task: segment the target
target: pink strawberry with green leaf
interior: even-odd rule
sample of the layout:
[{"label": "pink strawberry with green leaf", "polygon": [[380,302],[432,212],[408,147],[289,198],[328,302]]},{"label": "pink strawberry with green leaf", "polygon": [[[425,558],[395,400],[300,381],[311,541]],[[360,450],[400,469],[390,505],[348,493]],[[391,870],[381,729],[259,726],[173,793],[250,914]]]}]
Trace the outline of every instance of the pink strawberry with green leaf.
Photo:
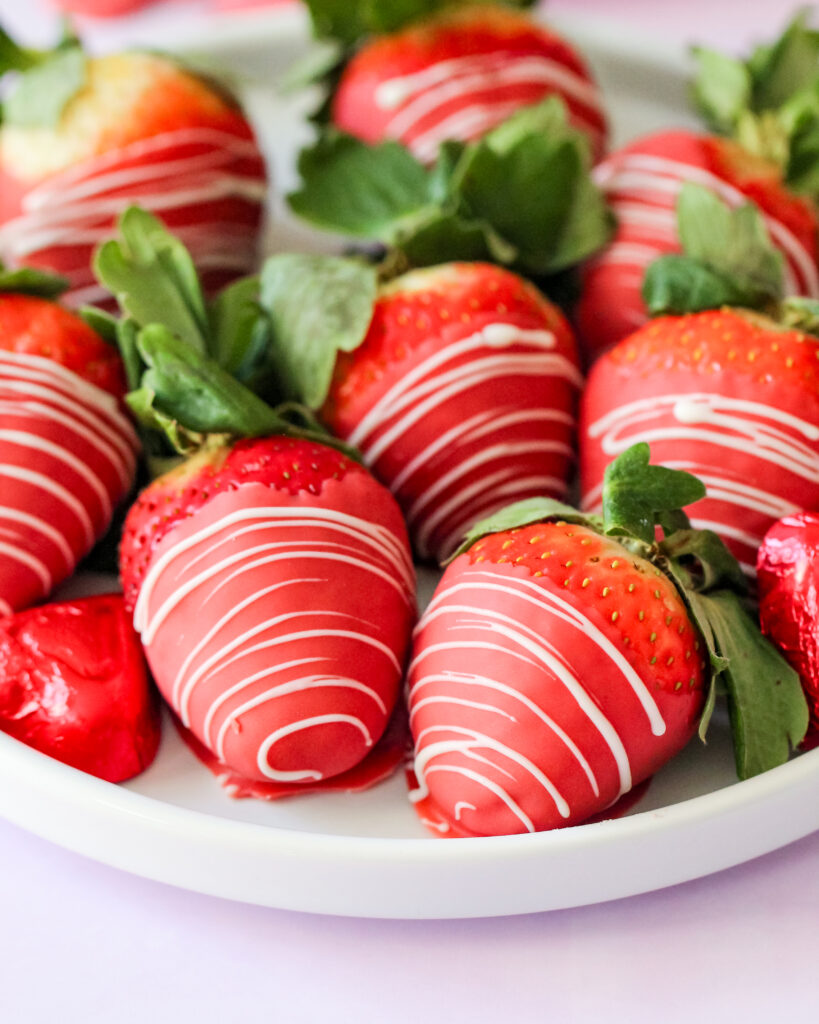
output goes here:
[{"label": "pink strawberry with green leaf", "polygon": [[[148,444],[157,455],[174,450],[188,457],[144,489],[127,516],[120,552],[122,584],[157,685],[182,723],[220,766],[217,772],[289,791],[338,777],[363,762],[385,732],[397,698],[415,612],[415,582],[405,525],[393,496],[300,408],[271,405],[252,389],[269,394],[274,386],[267,362],[268,330],[252,297],[258,281],[239,282],[208,305],[184,248],[144,211],[130,209],[121,220],[120,235],[97,253],[96,265],[105,284],[120,296],[127,316],[115,326],[133,381],[128,400],[148,433]],[[326,331],[328,324],[351,319],[373,275],[366,267],[330,260],[309,306],[313,324]],[[383,756],[378,756],[378,779],[384,775]],[[303,337],[306,348],[314,342],[308,330]]]},{"label": "pink strawberry with green leaf", "polygon": [[634,443],[648,442],[662,463],[696,474],[706,485],[709,494],[691,510],[694,524],[716,530],[749,574],[753,576],[758,548],[768,527],[781,517],[819,503],[819,406],[817,344],[810,321],[816,302],[794,299],[783,301],[783,261],[766,232],[762,219],[750,204],[733,211],[706,190],[687,185],[678,204],[680,230],[686,242],[685,254],[667,255],[648,268],[644,289],[646,305],[658,317],[619,343],[593,366],[581,406],[580,463],[583,507],[599,510],[606,465]]},{"label": "pink strawberry with green leaf", "polygon": [[727,693],[734,730],[737,772],[744,779],[783,762],[805,733],[808,712],[795,673],[763,638],[742,604],[746,586],[740,568],[712,532],[692,530],[680,506],[701,498],[705,487],[691,475],[650,464],[647,444],[630,447],[607,469],[603,518],[590,517],[545,498],[515,504],[476,525],[449,566],[416,630],[408,679],[410,719],[415,745],[413,799],[423,819],[439,834],[469,836],[530,832],[576,824],[602,811],[659,768],[708,725],[719,683]]}]

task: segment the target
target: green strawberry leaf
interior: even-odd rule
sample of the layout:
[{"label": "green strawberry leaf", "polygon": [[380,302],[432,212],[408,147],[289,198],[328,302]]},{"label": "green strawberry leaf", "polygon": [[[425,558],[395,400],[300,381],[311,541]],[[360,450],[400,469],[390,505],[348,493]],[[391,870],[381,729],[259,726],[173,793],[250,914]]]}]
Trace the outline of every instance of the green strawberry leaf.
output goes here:
[{"label": "green strawberry leaf", "polygon": [[787,184],[795,191],[815,198],[819,196],[819,76],[813,84],[797,93],[779,110],[777,120],[785,139],[786,153],[785,167]]},{"label": "green strawberry leaf", "polygon": [[9,71],[17,71],[24,72],[36,66],[42,62],[44,56],[41,51],[20,47],[0,25],[0,76]]},{"label": "green strawberry leaf", "polygon": [[692,99],[711,130],[723,134],[731,134],[742,112],[750,107],[752,96],[752,81],[750,71],[742,61],[710,49],[694,47],[693,54],[697,67],[692,86]]},{"label": "green strawberry leaf", "polygon": [[87,59],[79,46],[74,45],[55,51],[45,59],[30,65],[13,85],[3,102],[3,121],[11,125],[29,127],[52,127],[58,123],[67,105],[86,84],[87,76]]},{"label": "green strawberry leaf", "polygon": [[787,184],[797,192],[815,196],[819,193],[819,111],[816,106],[819,87],[819,32],[807,26],[806,10],[796,15],[779,38],[771,44],[758,47],[747,60],[738,60],[710,50],[695,50],[697,70],[692,89],[693,99],[711,129],[721,134],[732,136],[746,149],[775,163],[782,169]]},{"label": "green strawberry leaf", "polygon": [[746,61],[739,60],[709,49],[695,48],[694,55],[697,66],[692,88],[693,99],[711,129],[722,134],[733,134],[744,113],[758,114],[779,109],[800,91],[813,85],[819,75],[819,32],[806,27],[806,11],[801,11],[793,18],[780,37],[771,44],[757,47]]},{"label": "green strawberry leaf", "polygon": [[142,425],[165,434],[176,451],[185,454],[198,447],[210,436],[253,437],[283,434],[308,437],[351,453],[349,448],[319,429],[308,411],[294,412],[294,405],[274,409],[219,367],[215,361],[194,350],[189,344],[177,338],[163,325],[152,324],[140,329],[136,337],[136,348],[145,367],[138,388],[128,394],[126,400]]},{"label": "green strawberry leaf", "polygon": [[297,215],[322,228],[357,237],[391,241],[405,218],[415,216],[429,204],[429,173],[406,149],[394,141],[372,146],[331,129],[311,148],[301,151],[298,167],[302,180],[301,188],[287,197],[290,207]]},{"label": "green strawberry leaf", "polygon": [[224,288],[208,307],[208,352],[221,367],[256,393],[268,397],[267,392],[274,388],[275,370],[272,347],[272,331],[269,319],[259,304],[260,281],[258,276],[251,276],[236,281]]},{"label": "green strawberry leaf", "polygon": [[14,270],[8,269],[0,261],[0,293],[12,293],[36,296],[48,299],[56,299],[71,286],[69,281],[65,278],[55,274],[29,267],[22,267]]},{"label": "green strawberry leaf", "polygon": [[669,254],[657,258],[647,267],[642,286],[642,297],[647,310],[651,316],[678,315],[729,306],[748,306],[745,292],[729,277],[689,257]]},{"label": "green strawberry leaf", "polygon": [[465,533],[463,541],[447,561],[447,564],[470,548],[484,536],[520,528],[533,523],[555,520],[564,520],[588,525],[595,529],[600,529],[600,519],[585,514],[570,506],[550,498],[530,498],[509,505],[493,513],[476,523]]},{"label": "green strawberry leaf", "polygon": [[701,481],[689,473],[650,464],[650,449],[647,443],[639,443],[630,447],[606,467],[602,496],[604,532],[609,535],[630,537],[651,546],[655,543],[655,528],[658,522],[658,514],[675,511],[695,502],[705,496],[705,488]]},{"label": "green strawberry leaf", "polygon": [[319,408],[326,398],[338,353],[353,351],[362,343],[372,318],[377,288],[377,271],[372,267],[352,260],[320,255],[287,254],[270,257],[265,263],[261,275],[261,304],[268,314],[272,328],[271,343],[272,359],[278,371],[283,398],[298,401],[313,409]]},{"label": "green strawberry leaf", "polygon": [[740,779],[746,779],[784,763],[804,737],[808,724],[808,707],[798,676],[769,641],[762,636],[756,623],[744,608],[738,594],[727,590],[717,590],[705,593],[688,591],[685,595],[698,624],[715,655],[725,661],[724,667],[716,670],[726,688],[733,735],[737,773]]},{"label": "green strawberry leaf", "polygon": [[613,225],[601,194],[589,177],[589,150],[585,138],[569,126],[564,103],[556,97],[524,109],[480,140],[472,144],[445,143],[434,167],[428,171],[401,145],[392,141],[373,147],[331,129],[299,157],[302,187],[288,198],[294,212],[322,228],[395,246],[415,266],[460,259],[490,259],[528,274],[554,274],[588,257],[607,241]]},{"label": "green strawberry leaf", "polygon": [[506,245],[491,232],[491,228],[484,222],[468,220],[456,212],[433,211],[428,220],[416,226],[408,237],[400,239],[400,251],[410,266],[426,266],[455,261],[484,261],[513,262],[518,251]]},{"label": "green strawberry leaf", "polygon": [[710,190],[691,183],[684,183],[676,203],[678,232],[684,256],[662,256],[648,266],[643,287],[643,299],[652,315],[671,313],[678,314],[729,305],[736,305],[754,309],[766,309],[781,299],[784,291],[784,260],[780,251],[772,245],[760,212],[751,202],[733,210]]},{"label": "green strawberry leaf", "polygon": [[792,20],[783,33],[773,44],[758,47],[748,59],[747,66],[751,76],[753,96],[751,109],[758,111],[774,109],[780,106],[801,89],[812,84],[819,74],[819,32],[807,27],[807,10],[801,10]]},{"label": "green strawberry leaf", "polygon": [[124,211],[118,222],[119,237],[105,242],[94,255],[93,268],[98,279],[116,298],[124,313],[143,326],[153,323],[161,323],[196,350],[203,353],[208,351],[208,318],[203,293],[193,261],[187,250],[154,215],[136,206],[131,206]]},{"label": "green strawberry leaf", "polygon": [[747,580],[738,563],[717,534],[709,530],[692,529],[688,526],[666,534],[660,545],[660,552],[687,573],[687,589],[713,590],[722,588],[731,590],[739,594],[746,594],[748,590]]}]

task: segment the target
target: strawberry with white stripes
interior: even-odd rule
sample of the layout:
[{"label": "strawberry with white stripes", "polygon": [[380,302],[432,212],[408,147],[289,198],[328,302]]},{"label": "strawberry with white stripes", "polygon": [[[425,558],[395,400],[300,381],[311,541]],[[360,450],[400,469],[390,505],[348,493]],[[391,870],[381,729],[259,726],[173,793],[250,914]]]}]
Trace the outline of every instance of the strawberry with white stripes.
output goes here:
[{"label": "strawberry with white stripes", "polygon": [[145,489],[127,516],[121,548],[121,581],[157,685],[182,722],[229,770],[250,781],[309,785],[342,774],[361,762],[383,734],[398,696],[405,655],[415,614],[413,571],[404,524],[394,499],[366,470],[337,451],[310,440],[274,436],[207,448]]},{"label": "strawberry with white stripes", "polygon": [[709,493],[692,511],[695,525],[716,530],[749,575],[753,575],[758,548],[768,527],[782,516],[819,505],[819,363],[816,337],[802,329],[816,330],[812,300],[783,299],[783,259],[768,236],[762,219],[750,204],[733,211],[709,192],[688,184],[678,203],[680,229],[687,243],[686,255],[668,255],[651,265],[643,285],[647,308],[659,315],[598,359],[589,376],[581,405],[580,462],[583,508],[599,510],[606,464],[634,443],[647,441],[664,464],[695,473],[706,485]]},{"label": "strawberry with white stripes", "polygon": [[61,288],[60,281],[27,271],[0,273],[0,615],[43,601],[57,584],[72,574],[79,561],[107,530],[115,507],[129,491],[134,481],[138,440],[121,404],[125,384],[120,355],[81,319],[51,299]]},{"label": "strawberry with white stripes", "polygon": [[67,277],[71,286],[65,300],[73,306],[104,301],[107,294],[94,279],[90,266],[93,248],[110,233],[117,213],[133,201],[155,212],[185,239],[210,291],[254,269],[266,187],[265,166],[252,129],[236,99],[220,85],[169,57],[135,52],[89,57],[73,39],[51,53],[21,49],[1,31],[3,57],[0,70],[22,72],[4,93],[0,141],[0,258],[13,267],[24,264],[53,270]]},{"label": "strawberry with white stripes", "polygon": [[[145,489],[127,515],[120,551],[121,583],[156,682],[183,725],[208,752],[204,760],[232,787],[272,797],[342,777],[374,752],[375,775],[357,767],[354,785],[384,777],[385,760],[377,746],[396,702],[415,613],[415,582],[405,524],[394,498],[361,465],[330,444],[339,444],[311,421],[309,410],[268,405],[280,384],[268,350],[273,338],[257,301],[259,282],[254,278],[234,284],[208,305],[186,250],[149,214],[132,208],[120,220],[120,235],[101,248],[94,265],[129,314],[115,328],[131,375],[128,401],[147,430],[147,444],[152,454],[180,453],[188,458]],[[303,359],[328,329],[336,338],[344,320],[355,321],[369,318],[368,288],[374,287],[374,272],[347,261],[317,258],[323,273],[308,279],[310,302],[298,291],[299,273],[288,281],[289,299],[311,319],[300,323]],[[394,769],[402,757],[401,745],[393,745],[386,767]],[[274,303],[285,322],[289,311]]]},{"label": "strawberry with white stripes", "polygon": [[[433,163],[442,143],[448,140],[473,141],[504,121],[517,110],[557,94],[566,104],[572,125],[588,137],[596,160],[605,152],[607,125],[601,95],[581,55],[556,32],[503,5],[449,5],[427,17],[423,15],[399,30],[366,40],[347,63],[333,92],[330,111],[333,125],[371,144],[391,138],[404,144],[422,163]],[[311,5],[321,10],[322,2],[314,0]]]},{"label": "strawberry with white stripes", "polygon": [[274,258],[262,273],[262,300],[272,311],[280,368],[293,387],[288,396],[314,407],[334,434],[360,449],[364,461],[396,497],[405,514],[416,552],[421,559],[438,561],[449,555],[470,523],[513,500],[538,495],[564,496],[572,466],[575,406],[582,383],[573,335],[560,311],[527,282],[508,271],[483,263],[453,263],[411,272],[382,285],[361,318],[359,333],[340,347],[332,337],[320,356],[305,360],[302,335],[282,322],[282,305],[289,293],[298,306],[312,290],[294,291],[294,280],[300,275],[309,282],[309,257],[304,257],[287,276],[280,275]]},{"label": "strawberry with white stripes", "polygon": [[[699,729],[704,734],[713,705],[716,676],[725,685],[733,724],[737,772],[743,779],[784,762],[807,728],[807,708],[795,673],[764,639],[743,607],[744,577],[715,535],[691,530],[679,506],[701,497],[704,487],[692,476],[649,464],[649,447],[641,443],[625,452],[608,472],[602,520],[544,499],[518,503],[476,525],[447,569],[416,630],[408,677],[410,720],[415,744],[411,797],[424,821],[437,835],[480,836],[537,831],[577,824],[603,811],[677,753]],[[654,533],[663,523],[663,541]]]},{"label": "strawberry with white stripes", "polygon": [[819,248],[817,244],[818,219],[812,203],[788,190],[776,165],[751,154],[730,140],[679,130],[658,133],[635,141],[612,154],[594,170],[595,181],[602,189],[618,223],[612,241],[584,269],[581,297],[574,314],[580,338],[589,361],[637,329],[649,317],[641,295],[642,278],[648,265],[657,257],[682,250],[674,206],[685,183],[693,183],[709,189],[734,208],[751,201],[758,207],[773,244],[784,256],[786,291],[791,294],[819,298]]}]

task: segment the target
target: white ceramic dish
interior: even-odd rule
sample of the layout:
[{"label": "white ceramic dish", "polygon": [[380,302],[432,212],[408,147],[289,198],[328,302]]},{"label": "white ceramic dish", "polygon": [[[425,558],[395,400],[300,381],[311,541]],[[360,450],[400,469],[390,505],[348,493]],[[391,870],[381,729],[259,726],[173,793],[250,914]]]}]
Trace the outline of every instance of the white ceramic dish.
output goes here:
[{"label": "white ceramic dish", "polygon": [[[707,748],[696,741],[656,777],[639,803],[623,818],[550,833],[459,841],[431,839],[414,816],[401,774],[371,791],[354,795],[311,795],[274,803],[230,800],[168,726],[157,761],[144,775],[125,786],[113,786],[73,770],[0,734],[0,815],[56,843],[122,869],[185,888],[267,906],[342,915],[419,918],[468,917],[516,914],[581,905],[622,897],[689,880],[764,854],[819,829],[819,750],[805,755],[763,776],[738,784],[735,779],[726,722],[717,720]],[[308,103],[272,98],[268,85],[306,44],[306,28],[298,11],[281,15],[238,18],[190,41],[188,48],[218,55],[244,78],[248,103],[264,138],[280,190],[293,184],[292,159],[297,145],[309,136],[301,117]],[[611,102],[616,142],[663,125],[691,123],[685,107],[684,55],[624,38],[613,26],[558,25],[585,50]],[[272,249],[326,245],[328,241],[287,222],[277,200],[269,242]],[[87,576],[71,584],[73,592],[110,588],[112,580]],[[426,572],[421,581],[428,594],[435,578]]]}]

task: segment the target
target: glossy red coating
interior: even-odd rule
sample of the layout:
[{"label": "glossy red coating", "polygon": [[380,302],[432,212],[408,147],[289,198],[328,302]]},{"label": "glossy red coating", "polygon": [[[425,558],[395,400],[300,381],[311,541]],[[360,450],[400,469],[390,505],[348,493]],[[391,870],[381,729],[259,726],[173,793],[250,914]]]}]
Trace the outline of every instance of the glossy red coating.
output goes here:
[{"label": "glossy red coating", "polygon": [[781,518],[769,529],[760,548],[757,563],[761,626],[763,631],[780,649],[788,661],[799,674],[809,704],[810,724],[804,747],[819,746],[819,512],[807,511]]},{"label": "glossy red coating", "polygon": [[157,752],[160,736],[158,709],[139,642],[124,609],[121,596],[112,594],[47,605],[0,619],[0,730],[73,767],[112,782],[127,780],[147,768]]}]

